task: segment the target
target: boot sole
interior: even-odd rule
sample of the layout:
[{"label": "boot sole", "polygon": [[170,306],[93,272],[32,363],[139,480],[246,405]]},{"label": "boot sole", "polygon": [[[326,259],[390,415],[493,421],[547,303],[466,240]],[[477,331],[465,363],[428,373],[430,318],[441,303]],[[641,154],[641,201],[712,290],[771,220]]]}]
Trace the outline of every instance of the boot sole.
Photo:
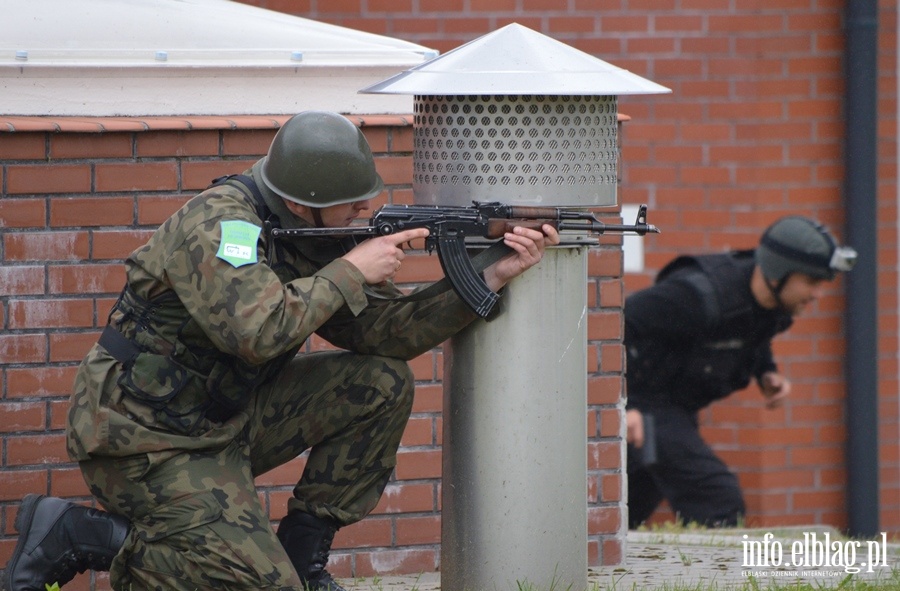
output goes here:
[{"label": "boot sole", "polygon": [[9,571],[17,562],[26,544],[27,540],[22,538],[23,531],[27,531],[28,524],[32,519],[40,500],[45,496],[34,494],[28,494],[24,498],[17,514],[14,524],[16,531],[19,532],[20,536],[12,555],[0,577],[0,591],[12,591]]}]

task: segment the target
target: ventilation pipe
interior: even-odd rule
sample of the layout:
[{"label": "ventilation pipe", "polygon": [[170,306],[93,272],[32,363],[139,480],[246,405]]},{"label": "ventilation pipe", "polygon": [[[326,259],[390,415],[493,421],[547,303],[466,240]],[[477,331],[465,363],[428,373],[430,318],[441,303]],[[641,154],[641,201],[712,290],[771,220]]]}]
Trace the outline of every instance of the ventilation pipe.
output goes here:
[{"label": "ventilation pipe", "polygon": [[[581,590],[587,586],[586,405],[587,241],[573,241],[548,250],[540,264],[507,285],[503,313],[490,322],[474,322],[445,346],[443,433],[441,587],[446,591],[523,588]],[[514,23],[363,91],[415,94],[413,189],[417,204],[468,206],[474,200],[519,205],[590,207],[615,205],[618,161],[617,95],[662,93],[670,90]]]},{"label": "ventilation pipe", "polygon": [[877,267],[878,263],[877,238],[878,223],[877,206],[877,83],[878,13],[877,0],[850,0],[846,9],[846,144],[845,149],[847,242],[859,253],[859,262],[851,273],[846,274],[847,386],[847,472],[848,532],[852,537],[869,538],[879,532],[878,349]]}]

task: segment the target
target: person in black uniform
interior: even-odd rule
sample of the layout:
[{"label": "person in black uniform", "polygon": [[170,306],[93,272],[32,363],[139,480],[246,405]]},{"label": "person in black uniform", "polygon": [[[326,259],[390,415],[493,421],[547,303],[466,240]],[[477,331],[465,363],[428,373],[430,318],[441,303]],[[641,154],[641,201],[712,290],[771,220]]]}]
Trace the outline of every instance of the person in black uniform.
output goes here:
[{"label": "person in black uniform", "polygon": [[680,521],[716,527],[737,525],[746,510],[738,479],[699,435],[697,411],[756,380],[769,408],[779,407],[791,390],[791,382],[779,372],[771,351],[771,339],[791,326],[793,318],[821,296],[826,282],[833,279],[837,271],[850,271],[857,257],[853,248],[839,246],[829,230],[812,219],[791,215],[774,222],[762,235],[758,249],[726,253],[678,257],[659,272],[655,284],[628,297],[625,306],[625,329],[627,401],[626,410],[628,453],[627,459],[629,527],[633,529],[648,519],[663,499],[667,500]]}]

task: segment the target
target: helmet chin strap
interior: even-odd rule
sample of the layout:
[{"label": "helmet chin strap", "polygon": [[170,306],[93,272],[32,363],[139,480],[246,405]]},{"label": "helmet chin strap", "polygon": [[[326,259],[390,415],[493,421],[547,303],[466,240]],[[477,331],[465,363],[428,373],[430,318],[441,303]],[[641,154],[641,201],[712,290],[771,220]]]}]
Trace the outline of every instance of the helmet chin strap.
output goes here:
[{"label": "helmet chin strap", "polygon": [[315,223],[315,227],[320,228],[325,227],[323,221],[321,214],[321,208],[309,207],[310,211]]},{"label": "helmet chin strap", "polygon": [[788,273],[776,283],[771,282],[766,278],[763,279],[766,286],[775,299],[778,309],[786,312],[787,309],[781,298],[781,293],[791,273]]}]

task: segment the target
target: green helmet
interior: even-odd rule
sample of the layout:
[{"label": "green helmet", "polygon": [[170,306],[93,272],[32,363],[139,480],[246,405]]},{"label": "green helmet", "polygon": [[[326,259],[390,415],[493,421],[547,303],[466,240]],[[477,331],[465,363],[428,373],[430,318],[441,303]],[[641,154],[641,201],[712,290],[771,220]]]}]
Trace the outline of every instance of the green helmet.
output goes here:
[{"label": "green helmet", "polygon": [[755,254],[756,261],[766,279],[780,284],[792,273],[802,273],[816,278],[829,280],[833,279],[836,271],[850,271],[855,263],[857,255],[856,251],[849,247],[841,247],[826,227],[811,219],[800,216],[788,216],[775,221],[763,234]]},{"label": "green helmet", "polygon": [[292,117],[277,132],[261,167],[262,180],[273,192],[286,199],[311,207],[318,208],[372,198],[383,190],[383,181],[376,171],[371,150],[361,130],[346,118],[336,113],[320,111],[305,111]]}]

